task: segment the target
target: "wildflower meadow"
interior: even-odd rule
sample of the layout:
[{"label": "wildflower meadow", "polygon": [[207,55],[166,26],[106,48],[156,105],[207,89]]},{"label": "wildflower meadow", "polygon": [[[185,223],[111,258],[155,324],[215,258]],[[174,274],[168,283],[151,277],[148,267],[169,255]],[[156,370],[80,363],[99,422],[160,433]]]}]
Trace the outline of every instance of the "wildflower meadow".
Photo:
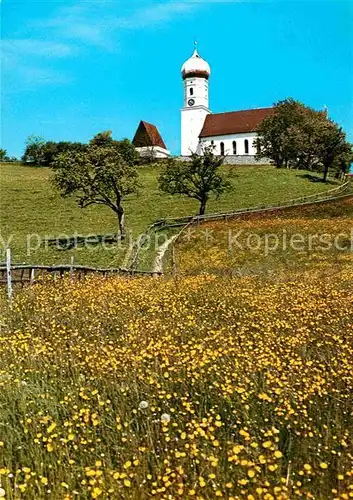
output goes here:
[{"label": "wildflower meadow", "polygon": [[345,268],[331,277],[317,269],[307,269],[292,279],[204,275],[129,279],[91,277],[81,281],[53,280],[18,291],[11,307],[2,302],[0,349],[0,496],[10,499],[168,499],[192,497],[196,499],[348,499],[353,497],[353,307],[353,271]]}]

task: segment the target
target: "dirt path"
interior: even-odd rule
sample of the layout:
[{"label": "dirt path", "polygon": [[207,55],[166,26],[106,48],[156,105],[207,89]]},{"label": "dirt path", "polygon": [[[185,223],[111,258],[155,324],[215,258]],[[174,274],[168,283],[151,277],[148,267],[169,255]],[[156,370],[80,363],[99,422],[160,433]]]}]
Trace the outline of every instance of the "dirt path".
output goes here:
[{"label": "dirt path", "polygon": [[153,268],[153,273],[163,273],[163,262],[164,256],[169,246],[177,236],[177,234],[166,241],[158,248],[156,256],[154,261]]}]

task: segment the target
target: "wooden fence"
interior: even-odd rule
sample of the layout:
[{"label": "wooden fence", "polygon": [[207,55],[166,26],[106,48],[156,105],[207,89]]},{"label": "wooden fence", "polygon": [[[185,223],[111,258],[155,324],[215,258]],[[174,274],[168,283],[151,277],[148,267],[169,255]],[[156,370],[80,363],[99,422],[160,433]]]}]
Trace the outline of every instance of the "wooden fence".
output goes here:
[{"label": "wooden fence", "polygon": [[117,268],[98,268],[79,265],[55,265],[51,266],[24,264],[11,264],[11,257],[10,250],[7,248],[7,256],[6,265],[0,264],[0,286],[7,286],[8,299],[12,299],[14,285],[31,285],[43,280],[47,276],[53,276],[54,279],[68,276],[73,280],[79,280],[90,274],[99,274],[105,277],[116,275],[127,277],[136,276],[157,276],[163,274],[159,272],[140,271]]},{"label": "wooden fence", "polygon": [[328,201],[336,198],[347,191],[348,191],[351,185],[351,181],[348,181],[331,190],[307,196],[286,201],[271,205],[262,205],[237,209],[231,212],[206,214],[202,216],[190,216],[174,218],[171,217],[159,220],[153,223],[149,228],[150,229],[156,228],[161,229],[166,228],[179,227],[189,223],[196,223],[200,222],[231,218],[242,214],[278,210],[283,208],[299,206],[310,203]]}]

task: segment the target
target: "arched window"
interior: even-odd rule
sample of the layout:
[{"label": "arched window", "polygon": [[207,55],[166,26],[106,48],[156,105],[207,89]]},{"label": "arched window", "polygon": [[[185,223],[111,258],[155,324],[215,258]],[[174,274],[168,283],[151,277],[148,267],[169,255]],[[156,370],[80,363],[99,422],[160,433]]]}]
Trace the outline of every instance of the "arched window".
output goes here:
[{"label": "arched window", "polygon": [[225,149],[224,144],[222,141],[220,144],[220,154],[223,156],[225,153]]},{"label": "arched window", "polygon": [[249,143],[247,139],[245,139],[244,144],[244,148],[245,154],[248,154],[249,152]]},{"label": "arched window", "polygon": [[236,155],[237,153],[237,145],[236,141],[233,141],[233,155]]},{"label": "arched window", "polygon": [[190,91],[190,95],[192,96],[194,92],[194,90],[191,86]]}]

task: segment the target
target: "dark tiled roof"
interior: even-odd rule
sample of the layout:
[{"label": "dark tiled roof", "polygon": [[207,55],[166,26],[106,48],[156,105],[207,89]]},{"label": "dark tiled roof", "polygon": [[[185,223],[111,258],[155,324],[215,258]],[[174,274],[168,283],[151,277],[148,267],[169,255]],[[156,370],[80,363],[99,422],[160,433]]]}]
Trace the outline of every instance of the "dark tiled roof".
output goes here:
[{"label": "dark tiled roof", "polygon": [[141,121],[137,129],[134,137],[132,143],[135,147],[139,147],[158,146],[164,149],[167,149],[165,144],[156,126],[144,121]]},{"label": "dark tiled roof", "polygon": [[275,112],[274,108],[261,108],[257,109],[254,109],[207,115],[199,137],[206,137],[242,133],[251,132],[255,132],[258,126],[262,121],[265,118],[271,115]]}]

